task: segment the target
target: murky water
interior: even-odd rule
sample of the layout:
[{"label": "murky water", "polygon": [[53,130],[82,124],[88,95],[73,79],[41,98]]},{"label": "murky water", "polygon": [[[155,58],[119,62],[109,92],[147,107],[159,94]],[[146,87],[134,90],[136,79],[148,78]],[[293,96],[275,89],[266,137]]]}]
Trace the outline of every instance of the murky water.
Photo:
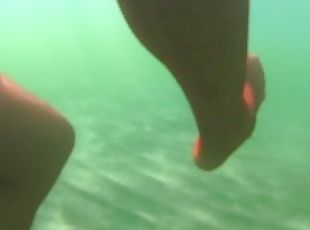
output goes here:
[{"label": "murky water", "polygon": [[259,115],[257,127],[251,139],[243,145],[225,165],[213,173],[207,173],[195,168],[191,158],[191,148],[197,132],[189,106],[176,83],[167,71],[143,49],[130,32],[119,11],[114,0],[65,0],[42,1],[28,0],[1,0],[0,5],[0,69],[22,85],[48,101],[66,115],[75,127],[77,134],[77,143],[74,151],[58,182],[50,193],[37,215],[33,230],[146,230],[200,230],[204,229],[235,230],[251,229],[256,230],[310,230],[310,214],[309,201],[310,183],[308,174],[310,158],[309,82],[310,38],[308,11],[310,4],[306,0],[286,1],[266,0],[252,1],[250,50],[261,56],[267,75],[267,88],[268,98]]}]

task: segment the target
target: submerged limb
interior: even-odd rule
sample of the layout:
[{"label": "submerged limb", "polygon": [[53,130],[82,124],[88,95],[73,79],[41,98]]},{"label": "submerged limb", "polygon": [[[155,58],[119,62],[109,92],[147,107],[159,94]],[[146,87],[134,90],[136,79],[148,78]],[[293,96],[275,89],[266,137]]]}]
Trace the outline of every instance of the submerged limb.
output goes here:
[{"label": "submerged limb", "polygon": [[[200,168],[207,169],[212,169],[217,167],[219,163],[224,162],[234,150],[238,148],[243,141],[249,138],[255,126],[256,115],[261,105],[265,98],[265,78],[263,69],[262,65],[260,61],[256,55],[252,54],[248,56],[247,63],[246,79],[244,83],[243,94],[244,116],[245,114],[243,126],[239,127],[239,132],[235,132],[234,128],[231,130],[227,130],[223,134],[230,139],[224,144],[219,144],[222,146],[226,146],[229,142],[231,147],[227,150],[222,150],[222,152],[226,152],[229,154],[220,154],[216,155],[212,158],[209,157],[210,146],[208,146],[208,141],[203,140],[201,137],[197,140],[193,149],[193,155],[195,162]],[[229,138],[229,133],[232,135]],[[222,148],[218,147],[217,150]]]},{"label": "submerged limb", "polygon": [[48,105],[20,87],[15,83],[4,76],[0,74],[0,179],[0,229],[11,229],[22,230],[29,229],[35,214],[39,206],[46,196],[58,177],[74,145],[74,132],[72,127],[66,119]]},{"label": "submerged limb", "polygon": [[249,0],[238,0],[234,1],[228,0],[197,0],[193,1],[183,0],[147,0],[117,0],[128,23],[134,33],[144,46],[168,68],[180,85],[191,106],[199,130],[202,149],[200,156],[203,156],[203,160],[197,161],[199,167],[208,170],[214,169],[222,164],[252,132],[255,124],[255,116],[258,107],[253,107],[253,115],[249,116],[248,109],[243,98],[243,94],[247,76],[246,71]]}]

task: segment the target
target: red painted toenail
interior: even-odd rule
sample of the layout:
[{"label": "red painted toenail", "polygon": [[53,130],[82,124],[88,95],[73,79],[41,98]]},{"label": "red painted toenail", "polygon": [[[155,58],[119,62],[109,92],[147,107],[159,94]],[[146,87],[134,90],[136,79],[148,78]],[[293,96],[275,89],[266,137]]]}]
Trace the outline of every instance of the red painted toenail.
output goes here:
[{"label": "red painted toenail", "polygon": [[254,92],[252,86],[251,87],[250,83],[246,82],[244,86],[243,94],[243,98],[246,105],[246,106],[251,113],[253,113],[255,109],[255,107]]},{"label": "red painted toenail", "polygon": [[203,144],[201,138],[198,138],[194,146],[193,151],[193,155],[195,159],[199,159],[202,151],[202,146]]}]

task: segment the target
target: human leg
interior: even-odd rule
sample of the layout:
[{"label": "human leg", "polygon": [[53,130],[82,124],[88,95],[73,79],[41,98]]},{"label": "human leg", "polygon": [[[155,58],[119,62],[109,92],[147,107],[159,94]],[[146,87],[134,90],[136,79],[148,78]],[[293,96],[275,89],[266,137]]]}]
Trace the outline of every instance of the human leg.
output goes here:
[{"label": "human leg", "polygon": [[[254,129],[256,112],[262,100],[258,97],[253,110],[255,114],[250,114],[244,96],[245,83],[249,82],[251,90],[246,91],[254,94],[263,84],[257,82],[263,80],[263,74],[259,75],[259,70],[251,77],[252,81],[246,81],[249,74],[247,70],[247,41],[249,0],[238,0],[234,1],[226,0],[197,0],[193,1],[183,0],[147,0],[118,0],[125,17],[132,30],[144,46],[168,68],[180,85],[192,108],[200,134],[199,150],[195,155],[195,161],[199,167],[209,170],[216,168],[224,162],[230,154],[236,150],[244,140],[248,138]],[[253,81],[254,77],[261,80]],[[257,85],[252,85],[255,81]]]},{"label": "human leg", "polygon": [[74,131],[72,127],[66,119],[50,106],[22,88],[6,77],[0,74],[0,229],[11,229],[22,230],[29,229],[37,209],[48,193],[58,177],[74,145]]}]

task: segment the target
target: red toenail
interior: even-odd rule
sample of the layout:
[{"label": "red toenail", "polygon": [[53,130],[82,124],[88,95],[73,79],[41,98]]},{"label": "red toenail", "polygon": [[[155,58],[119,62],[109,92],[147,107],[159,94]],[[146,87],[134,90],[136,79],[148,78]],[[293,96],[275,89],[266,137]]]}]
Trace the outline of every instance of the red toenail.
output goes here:
[{"label": "red toenail", "polygon": [[193,149],[193,155],[195,159],[199,159],[202,151],[202,146],[203,144],[201,138],[198,138]]},{"label": "red toenail", "polygon": [[255,109],[255,105],[254,94],[253,89],[250,83],[246,82],[244,86],[243,94],[243,98],[246,105],[246,106],[251,113],[253,113]]}]

